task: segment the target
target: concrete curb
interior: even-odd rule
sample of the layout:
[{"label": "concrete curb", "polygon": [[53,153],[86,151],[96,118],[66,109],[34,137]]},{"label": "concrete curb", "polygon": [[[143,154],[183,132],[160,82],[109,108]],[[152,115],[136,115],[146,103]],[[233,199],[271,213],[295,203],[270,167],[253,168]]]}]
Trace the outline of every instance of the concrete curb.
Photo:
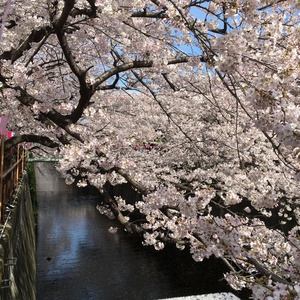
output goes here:
[{"label": "concrete curb", "polygon": [[240,298],[231,293],[216,293],[212,294],[199,295],[183,297],[170,298],[160,299],[161,300],[240,300]]}]

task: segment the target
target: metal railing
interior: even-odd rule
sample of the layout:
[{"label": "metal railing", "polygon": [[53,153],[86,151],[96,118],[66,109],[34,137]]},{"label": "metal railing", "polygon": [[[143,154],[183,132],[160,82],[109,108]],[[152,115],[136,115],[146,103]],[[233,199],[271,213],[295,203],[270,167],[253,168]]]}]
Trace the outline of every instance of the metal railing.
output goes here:
[{"label": "metal railing", "polygon": [[6,170],[4,170],[4,160],[5,160],[3,147],[1,147],[0,175],[0,223],[2,224],[4,223],[5,211],[6,208],[12,208],[12,204],[10,202],[14,193],[18,186],[20,180],[25,169],[26,163],[26,153],[24,148],[18,146],[17,149],[16,161]]}]

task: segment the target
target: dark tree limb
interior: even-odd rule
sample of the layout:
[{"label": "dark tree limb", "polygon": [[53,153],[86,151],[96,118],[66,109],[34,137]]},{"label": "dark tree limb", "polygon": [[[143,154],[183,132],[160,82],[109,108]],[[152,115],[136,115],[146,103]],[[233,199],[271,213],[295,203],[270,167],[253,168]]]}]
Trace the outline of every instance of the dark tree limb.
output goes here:
[{"label": "dark tree limb", "polygon": [[162,73],[162,75],[165,80],[173,91],[178,91],[179,89],[172,83],[168,77],[168,74],[166,73]]},{"label": "dark tree limb", "polygon": [[250,257],[247,258],[247,259],[250,264],[254,265],[259,272],[264,275],[271,278],[273,280],[277,282],[278,282],[289,285],[292,284],[288,282],[288,281],[274,273],[265,268],[263,265],[256,260]]},{"label": "dark tree limb", "polygon": [[118,208],[118,207],[114,200],[104,188],[102,192],[99,193],[103,196],[103,198],[107,205],[109,205],[109,206],[112,211],[114,215],[120,223],[129,233],[133,233],[137,234],[141,236],[144,232],[145,234],[145,230],[141,227],[128,221],[122,213]]},{"label": "dark tree limb", "polygon": [[32,43],[37,43],[41,42],[44,38],[54,32],[52,27],[48,26],[35,30],[33,30],[29,36],[22,42],[20,44],[17,48],[13,49],[4,52],[0,55],[0,59],[10,60],[13,64],[17,59],[21,57],[25,51],[31,49],[32,45]]},{"label": "dark tree limb", "polygon": [[5,141],[5,145],[4,147],[5,151],[8,151],[13,147],[19,144],[19,143],[26,142],[37,143],[50,148],[54,148],[59,147],[59,144],[58,143],[53,141],[49,138],[45,136],[35,135],[31,134],[28,134],[24,135],[14,136],[9,139]]},{"label": "dark tree limb", "polygon": [[145,187],[141,184],[137,182],[123,169],[118,167],[114,167],[113,170],[126,179],[128,183],[140,193],[143,195],[147,195],[148,193],[148,191],[146,187]]},{"label": "dark tree limb", "polygon": [[[94,83],[91,87],[93,93],[98,87],[98,86],[105,82],[108,79],[116,75],[129,70],[143,68],[151,68],[153,65],[153,61],[149,60],[137,60],[117,66],[105,72],[96,79]],[[170,59],[166,65],[170,65],[182,63],[186,63],[190,60],[189,59],[188,57],[180,57],[178,58]]]}]

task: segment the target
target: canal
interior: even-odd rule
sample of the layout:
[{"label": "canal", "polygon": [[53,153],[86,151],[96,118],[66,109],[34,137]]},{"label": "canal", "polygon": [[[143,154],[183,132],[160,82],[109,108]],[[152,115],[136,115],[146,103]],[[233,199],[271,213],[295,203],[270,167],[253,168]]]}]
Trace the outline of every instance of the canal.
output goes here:
[{"label": "canal", "polygon": [[223,272],[221,264],[217,261],[207,261],[201,264],[194,262],[186,251],[180,251],[170,246],[165,250],[158,252],[151,248],[142,246],[140,241],[128,235],[120,228],[115,235],[108,232],[109,227],[118,225],[115,221],[99,214],[96,208],[99,198],[96,194],[88,189],[80,189],[75,186],[68,186],[56,171],[52,164],[38,163],[36,167],[38,210],[39,217],[37,231],[37,300],[85,300],[89,299],[96,300],[149,300],[173,297],[230,291],[225,282],[221,280]]}]

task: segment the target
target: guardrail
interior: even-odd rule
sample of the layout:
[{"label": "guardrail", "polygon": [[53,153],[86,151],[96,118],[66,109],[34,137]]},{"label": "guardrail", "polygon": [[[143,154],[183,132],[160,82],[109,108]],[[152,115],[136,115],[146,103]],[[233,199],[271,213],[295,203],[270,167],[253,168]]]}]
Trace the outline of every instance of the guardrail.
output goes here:
[{"label": "guardrail", "polygon": [[26,153],[24,148],[19,146],[17,148],[17,154],[16,161],[6,170],[4,170],[4,151],[3,142],[1,142],[2,145],[1,148],[0,175],[0,223],[3,224],[6,210],[7,209],[13,208],[13,204],[10,202],[14,193],[18,186],[20,180],[24,171],[26,164]]}]

